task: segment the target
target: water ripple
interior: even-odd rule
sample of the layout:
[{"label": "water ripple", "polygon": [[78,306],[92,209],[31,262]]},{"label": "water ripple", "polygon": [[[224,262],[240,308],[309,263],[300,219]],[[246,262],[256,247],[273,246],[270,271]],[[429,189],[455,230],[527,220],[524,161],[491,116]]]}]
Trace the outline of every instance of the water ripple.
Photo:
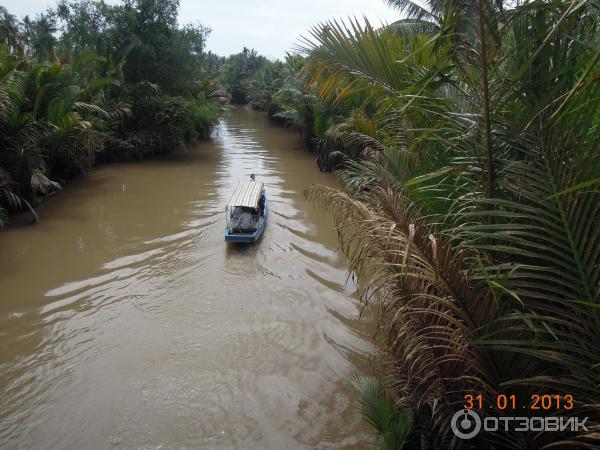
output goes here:
[{"label": "water ripple", "polygon": [[[360,307],[355,294],[348,296],[344,260],[336,253],[337,241],[331,220],[304,198],[303,189],[314,183],[335,184],[333,176],[320,173],[295,132],[271,125],[264,115],[236,108],[215,131],[211,141],[160,160],[100,167],[84,180],[74,182],[43,206],[41,222],[34,227],[14,228],[0,234],[0,247],[10,272],[0,272],[0,281],[8,297],[0,305],[0,447],[117,448],[157,447],[264,448],[364,448],[369,438],[353,408],[347,381],[352,372],[365,365],[369,351],[370,326],[356,320]],[[237,181],[253,173],[266,184],[272,213],[265,234],[256,246],[238,246],[223,242],[224,207]]]}]

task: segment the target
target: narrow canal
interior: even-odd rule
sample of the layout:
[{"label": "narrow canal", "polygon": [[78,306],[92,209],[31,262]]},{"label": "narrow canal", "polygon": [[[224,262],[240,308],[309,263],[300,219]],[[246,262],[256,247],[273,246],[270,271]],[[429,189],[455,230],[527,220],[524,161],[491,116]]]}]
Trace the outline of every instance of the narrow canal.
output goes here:
[{"label": "narrow canal", "polygon": [[[367,366],[370,332],[358,317],[359,307],[352,283],[347,285],[345,259],[336,252],[336,236],[331,219],[303,198],[303,190],[312,183],[336,184],[333,175],[320,173],[296,132],[270,124],[263,114],[240,108],[231,111],[209,141],[158,160],[100,167],[42,205],[38,225],[14,226],[0,232],[0,448],[80,448],[184,447],[228,449],[364,448],[370,434],[355,411],[349,377]],[[223,239],[224,207],[237,181],[252,173],[265,184],[270,200],[270,220],[261,242],[250,247],[227,246]]]}]

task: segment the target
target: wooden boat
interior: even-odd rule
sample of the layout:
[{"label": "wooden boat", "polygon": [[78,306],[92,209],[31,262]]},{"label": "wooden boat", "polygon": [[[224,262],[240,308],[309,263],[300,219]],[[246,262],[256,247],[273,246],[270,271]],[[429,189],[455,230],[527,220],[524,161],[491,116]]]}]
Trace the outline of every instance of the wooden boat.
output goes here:
[{"label": "wooden boat", "polygon": [[252,179],[240,181],[237,186],[229,203],[226,207],[226,217],[225,240],[236,242],[254,242],[258,240],[264,231],[267,222],[268,208],[267,198],[263,183]]}]

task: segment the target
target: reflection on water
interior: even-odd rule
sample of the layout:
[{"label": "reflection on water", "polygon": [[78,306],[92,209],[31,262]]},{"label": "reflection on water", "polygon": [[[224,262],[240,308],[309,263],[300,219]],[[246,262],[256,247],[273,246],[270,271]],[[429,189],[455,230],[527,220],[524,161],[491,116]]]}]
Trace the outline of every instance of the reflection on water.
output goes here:
[{"label": "reflection on water", "polygon": [[[270,125],[263,114],[237,108],[224,120],[211,141],[159,160],[101,167],[82,180],[76,181],[41,207],[39,225],[12,227],[0,234],[0,447],[123,448],[135,447],[296,448],[364,447],[369,435],[354,410],[348,380],[353,371],[364,369],[369,351],[369,331],[357,319],[358,305],[346,283],[344,259],[336,253],[336,239],[331,220],[305,200],[301,192],[312,183],[334,184],[333,176],[320,173],[293,131]],[[238,180],[253,173],[266,185],[271,213],[265,234],[257,245],[243,246],[223,242],[224,206]]]}]

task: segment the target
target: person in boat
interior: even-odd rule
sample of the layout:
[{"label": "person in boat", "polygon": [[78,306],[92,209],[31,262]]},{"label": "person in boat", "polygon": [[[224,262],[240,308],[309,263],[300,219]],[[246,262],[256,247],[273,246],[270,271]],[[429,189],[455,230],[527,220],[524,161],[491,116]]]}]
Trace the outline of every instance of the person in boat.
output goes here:
[{"label": "person in boat", "polygon": [[264,213],[265,201],[265,197],[264,193],[260,195],[259,202],[258,201],[259,213],[262,215]]},{"label": "person in boat", "polygon": [[232,216],[232,229],[239,232],[250,231],[256,229],[256,222],[250,209],[238,206],[234,210]]}]

